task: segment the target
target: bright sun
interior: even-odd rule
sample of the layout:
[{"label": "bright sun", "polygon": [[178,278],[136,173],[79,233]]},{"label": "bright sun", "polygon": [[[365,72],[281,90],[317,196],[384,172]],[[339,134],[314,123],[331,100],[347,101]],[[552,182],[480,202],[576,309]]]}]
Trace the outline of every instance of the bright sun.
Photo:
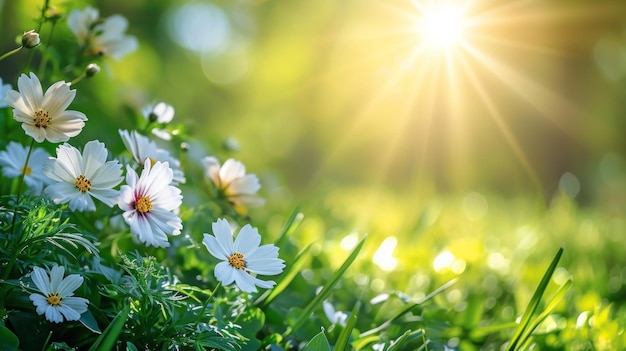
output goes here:
[{"label": "bright sun", "polygon": [[428,7],[420,8],[422,15],[419,22],[418,30],[422,36],[423,44],[429,48],[438,48],[446,50],[450,50],[462,40],[466,25],[464,15],[465,9],[458,4],[452,3],[440,3]]}]

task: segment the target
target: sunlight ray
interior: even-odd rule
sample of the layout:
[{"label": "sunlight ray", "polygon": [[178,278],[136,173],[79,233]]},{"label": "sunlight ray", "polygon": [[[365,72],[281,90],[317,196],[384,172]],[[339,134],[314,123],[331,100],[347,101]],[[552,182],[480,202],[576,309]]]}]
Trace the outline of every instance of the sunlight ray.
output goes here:
[{"label": "sunlight ray", "polygon": [[468,77],[470,82],[479,96],[482,102],[489,112],[489,115],[501,132],[509,146],[527,174],[535,185],[540,195],[543,195],[544,191],[539,177],[530,163],[515,136],[510,129],[490,96],[477,76],[467,62],[462,60],[461,65]]}]

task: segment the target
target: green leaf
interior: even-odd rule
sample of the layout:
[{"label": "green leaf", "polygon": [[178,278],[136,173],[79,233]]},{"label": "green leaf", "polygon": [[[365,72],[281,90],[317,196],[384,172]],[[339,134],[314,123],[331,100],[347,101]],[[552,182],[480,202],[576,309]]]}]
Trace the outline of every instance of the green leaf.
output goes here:
[{"label": "green leaf", "polygon": [[129,351],[139,351],[136,346],[132,343],[131,342],[127,342],[126,346],[126,350]]},{"label": "green leaf", "polygon": [[79,322],[85,326],[86,328],[95,333],[100,334],[102,333],[94,317],[90,311],[85,311],[80,317]]},{"label": "green leaf", "polygon": [[9,329],[3,326],[0,326],[0,351],[14,351],[18,349],[19,345],[19,340],[16,335],[12,333]]},{"label": "green leaf", "polygon": [[[364,236],[355,247],[353,251],[335,273],[331,277],[328,282],[306,307],[298,320],[291,326],[291,330],[296,330],[308,319],[309,319],[312,312],[323,300],[325,300],[334,286],[339,280],[354,261],[358,255],[363,246],[367,236]],[[289,334],[290,330],[287,330],[284,335]]]},{"label": "green leaf", "polygon": [[428,295],[421,299],[410,304],[392,317],[377,327],[369,330],[361,334],[360,337],[364,337],[370,335],[375,334],[385,329],[390,326],[393,322],[412,310],[415,307],[424,303],[428,301],[455,283],[456,283],[457,279],[453,279],[432,292]]},{"label": "green leaf", "polygon": [[554,293],[548,304],[542,313],[538,317],[534,319],[520,339],[519,345],[523,345],[530,337],[532,333],[548,316],[568,291],[572,284],[572,280],[568,279],[564,284],[560,286],[558,290]]},{"label": "green leaf", "polygon": [[109,324],[102,334],[96,340],[89,349],[89,351],[107,351],[113,349],[118,338],[121,333],[128,318],[130,311],[130,304],[126,303],[123,308],[116,316],[113,321]]},{"label": "green leaf", "polygon": [[564,250],[563,248],[560,248],[545,273],[530,301],[511,340],[506,349],[508,351],[517,350],[521,344],[522,336],[527,334],[527,329],[529,329],[532,317],[539,305],[541,299],[548,285],[552,275],[556,269],[558,263]]},{"label": "green leaf", "polygon": [[333,350],[336,351],[342,351],[346,350],[346,348],[349,342],[352,331],[356,323],[357,317],[357,313],[360,307],[360,303],[357,301],[347,321],[345,326],[338,337]]},{"label": "green leaf", "polygon": [[298,205],[296,207],[286,222],[281,231],[278,238],[275,242],[275,246],[281,247],[284,241],[290,234],[294,232],[302,221],[303,220],[303,216]]},{"label": "green leaf", "polygon": [[328,341],[324,333],[324,329],[322,327],[322,331],[315,336],[307,343],[303,349],[303,351],[330,351],[331,349]]}]

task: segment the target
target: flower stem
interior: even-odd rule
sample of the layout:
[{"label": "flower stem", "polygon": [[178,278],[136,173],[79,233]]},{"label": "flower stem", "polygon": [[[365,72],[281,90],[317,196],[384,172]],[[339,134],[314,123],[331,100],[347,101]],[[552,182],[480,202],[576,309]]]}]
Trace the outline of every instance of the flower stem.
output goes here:
[{"label": "flower stem", "polygon": [[[46,66],[48,59],[48,55],[44,54],[41,60],[38,71],[38,75],[39,77],[43,77],[45,72]],[[51,42],[52,42],[53,33],[56,26],[56,21],[53,21],[51,26],[48,40],[45,47],[46,51],[49,47]]]},{"label": "flower stem", "polygon": [[24,164],[23,168],[21,170],[21,175],[19,179],[18,187],[17,191],[14,211],[12,219],[11,228],[10,232],[12,237],[14,230],[20,198],[26,172],[31,154],[34,147],[35,140],[32,139]]},{"label": "flower stem", "polygon": [[209,303],[217,290],[221,285],[221,281],[218,281],[217,285],[215,287],[203,304],[203,306],[194,325],[194,330],[196,329],[199,324],[202,317]]},{"label": "flower stem", "polygon": [[23,46],[19,46],[19,47],[10,51],[6,53],[1,56],[0,57],[0,61],[1,61],[7,57],[8,57],[19,52],[22,48],[23,50]]}]

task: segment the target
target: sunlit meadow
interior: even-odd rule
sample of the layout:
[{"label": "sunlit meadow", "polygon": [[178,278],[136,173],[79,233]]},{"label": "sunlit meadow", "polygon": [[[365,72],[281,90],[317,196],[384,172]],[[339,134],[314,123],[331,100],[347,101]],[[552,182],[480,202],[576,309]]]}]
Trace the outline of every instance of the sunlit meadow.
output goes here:
[{"label": "sunlit meadow", "polygon": [[626,83],[626,2],[619,0],[352,0],[124,1],[0,0],[0,350],[321,350],[626,350],[626,238]]}]

